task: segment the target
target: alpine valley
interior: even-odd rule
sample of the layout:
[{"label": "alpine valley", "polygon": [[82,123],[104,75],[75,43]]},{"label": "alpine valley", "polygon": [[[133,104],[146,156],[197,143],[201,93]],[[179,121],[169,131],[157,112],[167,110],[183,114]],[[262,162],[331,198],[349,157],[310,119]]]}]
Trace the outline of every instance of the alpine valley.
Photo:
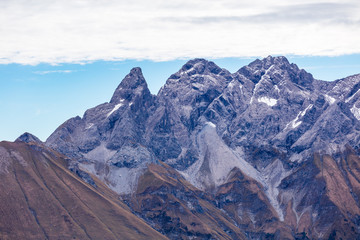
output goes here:
[{"label": "alpine valley", "polygon": [[133,68],[116,89],[110,101],[87,110],[82,117],[71,118],[57,128],[45,142],[26,132],[14,142],[0,142],[0,213],[0,239],[360,239],[360,74],[329,82],[314,79],[312,75],[283,57],[268,57],[251,63],[232,73],[205,59],[190,60],[178,72],[171,75],[156,96],[151,94],[140,68]]}]

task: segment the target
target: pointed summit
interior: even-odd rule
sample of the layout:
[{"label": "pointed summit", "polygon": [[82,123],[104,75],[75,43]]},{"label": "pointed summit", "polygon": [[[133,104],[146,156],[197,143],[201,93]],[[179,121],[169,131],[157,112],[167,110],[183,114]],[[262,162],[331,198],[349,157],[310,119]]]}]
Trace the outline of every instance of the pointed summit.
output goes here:
[{"label": "pointed summit", "polygon": [[141,94],[143,93],[150,94],[146,81],[143,76],[142,71],[140,67],[136,67],[132,69],[131,69],[130,73],[127,75],[125,77],[121,82],[115,91],[111,99],[110,103],[116,103],[122,100],[126,100],[131,101],[132,95],[136,94]]},{"label": "pointed summit", "polygon": [[142,71],[140,67],[136,67],[131,69],[129,74],[124,78],[120,84],[121,87],[125,88],[129,88],[134,89],[141,85],[147,84],[143,76]]},{"label": "pointed summit", "polygon": [[24,133],[15,140],[15,142],[23,142],[27,143],[31,142],[42,143],[42,141],[38,138],[30,133],[26,132]]}]

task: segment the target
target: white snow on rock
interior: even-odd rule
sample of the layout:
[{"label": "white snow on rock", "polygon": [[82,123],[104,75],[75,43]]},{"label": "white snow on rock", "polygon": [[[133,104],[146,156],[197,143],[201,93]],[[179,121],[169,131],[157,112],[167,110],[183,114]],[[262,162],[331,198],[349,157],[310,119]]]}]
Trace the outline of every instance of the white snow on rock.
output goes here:
[{"label": "white snow on rock", "polygon": [[253,102],[254,97],[259,87],[262,83],[265,80],[269,78],[269,76],[267,75],[270,70],[275,66],[273,64],[270,68],[265,71],[264,75],[262,75],[262,76],[258,83],[257,82],[254,88],[252,96],[250,100],[250,104],[254,103]]},{"label": "white snow on rock", "polygon": [[360,120],[360,108],[357,108],[355,105],[355,103],[352,108],[350,110],[353,114],[355,117],[356,118],[359,120]]},{"label": "white snow on rock", "polygon": [[205,123],[213,128],[216,128],[216,125],[215,124],[211,122],[209,122]]},{"label": "white snow on rock", "polygon": [[360,89],[358,90],[356,91],[358,92],[356,92],[344,101],[347,103],[355,97],[360,91]]},{"label": "white snow on rock", "polygon": [[324,95],[326,100],[330,105],[334,103],[336,100],[336,99],[326,94]]},{"label": "white snow on rock", "polygon": [[89,123],[86,127],[85,130],[87,130],[93,127],[95,125],[93,123]]},{"label": "white snow on rock", "polygon": [[275,84],[274,88],[279,94],[280,92],[280,90],[278,86],[276,85]]},{"label": "white snow on rock", "polygon": [[285,130],[289,128],[287,127],[292,127],[290,128],[294,129],[301,125],[301,124],[303,122],[298,120],[303,117],[306,113],[307,111],[313,107],[313,104],[309,104],[307,108],[302,111],[299,112],[295,119],[290,122],[286,125]]},{"label": "white snow on rock", "polygon": [[186,74],[194,70],[195,68],[196,67],[200,64],[202,63],[195,63],[191,68],[185,71],[182,71],[181,70],[180,75],[182,75]]},{"label": "white snow on rock", "polygon": [[108,117],[121,107],[123,105],[122,102],[123,101],[122,99],[120,103],[115,105],[113,109],[107,114],[107,118]]},{"label": "white snow on rock", "polygon": [[294,129],[301,125],[302,121],[296,121],[292,123],[292,128]]},{"label": "white snow on rock", "polygon": [[272,98],[266,97],[261,97],[256,100],[259,102],[261,102],[266,104],[271,107],[276,105],[277,104],[277,100]]},{"label": "white snow on rock", "polygon": [[240,87],[241,94],[245,94],[243,92],[243,85],[240,84],[239,89]]}]

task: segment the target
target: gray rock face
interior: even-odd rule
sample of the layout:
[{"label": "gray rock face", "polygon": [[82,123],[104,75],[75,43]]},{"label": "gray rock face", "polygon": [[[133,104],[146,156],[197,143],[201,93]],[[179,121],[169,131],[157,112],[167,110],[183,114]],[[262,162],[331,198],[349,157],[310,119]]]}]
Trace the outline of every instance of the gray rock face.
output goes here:
[{"label": "gray rock face", "polygon": [[194,144],[193,133],[199,126],[201,117],[214,99],[218,97],[226,86],[232,79],[232,75],[226,70],[219,67],[212,62],[202,59],[194,59],[185,64],[179,71],[171,76],[160,90],[157,96],[156,109],[148,121],[147,126],[147,132],[148,146],[155,152],[159,159],[168,163],[178,169],[185,169],[198,159],[198,150]]},{"label": "gray rock face", "polygon": [[[328,169],[340,162],[338,156],[349,147],[356,150],[360,147],[360,74],[331,82],[316,80],[312,75],[292,64],[284,57],[270,57],[254,61],[233,74],[204,59],[195,59],[188,62],[176,73],[169,78],[156,96],[151,95],[139,68],[134,68],[119,85],[109,103],[105,103],[86,111],[83,118],[77,117],[69,120],[59,127],[45,143],[75,160],[79,168],[97,175],[118,193],[132,193],[136,187],[137,180],[148,164],[160,160],[179,171],[192,184],[203,191],[212,192],[227,184],[231,170],[237,169],[255,182],[267,198],[266,203],[271,205],[271,214],[282,223],[291,214],[295,214],[291,221],[297,222],[299,228],[302,214],[317,214],[321,210],[328,215],[332,212],[319,206],[311,207],[315,201],[311,196],[322,197],[328,193],[322,188],[332,181],[326,178],[319,180],[320,163],[312,163],[315,153],[334,157],[334,161],[328,161]],[[313,217],[324,235],[328,222]],[[338,206],[328,194],[324,202],[336,210]],[[239,197],[233,204],[237,206],[243,198]],[[247,219],[253,221],[251,214],[257,214],[254,209]],[[314,186],[302,190],[307,183]],[[317,238],[321,235],[310,235]]]}]

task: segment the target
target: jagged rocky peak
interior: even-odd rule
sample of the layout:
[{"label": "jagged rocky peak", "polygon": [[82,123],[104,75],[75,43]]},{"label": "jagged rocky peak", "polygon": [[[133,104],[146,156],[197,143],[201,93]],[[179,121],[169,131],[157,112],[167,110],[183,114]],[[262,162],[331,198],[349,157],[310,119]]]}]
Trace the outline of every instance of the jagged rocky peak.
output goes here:
[{"label": "jagged rocky peak", "polygon": [[187,77],[195,75],[224,75],[230,73],[226,70],[221,68],[214,63],[215,62],[209,61],[201,58],[198,58],[190,60],[185,64],[184,64],[180,70],[176,73],[172,75],[169,79],[179,79],[183,77]]},{"label": "jagged rocky peak", "polygon": [[211,89],[216,88],[217,90],[221,90],[233,79],[231,73],[225,69],[223,69],[218,66],[213,62],[205,60],[206,59],[196,58],[197,59],[190,60],[185,64],[182,67],[178,72],[170,76],[166,83],[160,90],[158,96],[169,96],[172,98],[178,97],[183,98],[177,94],[174,94],[174,92],[181,93],[186,96],[190,92],[205,92]]},{"label": "jagged rocky peak", "polygon": [[290,64],[287,58],[283,56],[278,56],[274,57],[269,55],[269,56],[261,60],[257,59],[249,64],[249,65],[242,68],[242,69],[245,68],[257,70],[268,69],[273,65],[281,67],[289,67],[292,65],[297,66],[294,64]]},{"label": "jagged rocky peak", "polygon": [[270,67],[272,65],[290,65],[290,64],[287,58],[283,56],[276,56],[274,57],[270,55],[269,56],[263,59],[263,62]]},{"label": "jagged rocky peak", "polygon": [[239,70],[237,73],[246,77],[255,83],[255,84],[259,82],[263,76],[268,75],[273,82],[278,82],[282,80],[287,79],[294,83],[307,88],[312,88],[312,84],[314,79],[312,75],[304,70],[299,68],[296,64],[290,63],[286,57],[282,56],[277,56],[275,57],[269,56],[261,60],[257,59],[248,65],[241,68]]},{"label": "jagged rocky peak", "polygon": [[21,142],[30,143],[28,142],[42,143],[42,141],[38,138],[32,134],[27,132],[24,133],[15,140],[15,142]]},{"label": "jagged rocky peak", "polygon": [[136,67],[132,69],[131,69],[130,73],[127,75],[125,77],[121,82],[115,91],[111,99],[110,103],[117,103],[121,101],[131,101],[134,95],[144,95],[142,94],[150,95],[150,91],[149,90],[145,79],[142,73],[142,71],[140,67]]}]

